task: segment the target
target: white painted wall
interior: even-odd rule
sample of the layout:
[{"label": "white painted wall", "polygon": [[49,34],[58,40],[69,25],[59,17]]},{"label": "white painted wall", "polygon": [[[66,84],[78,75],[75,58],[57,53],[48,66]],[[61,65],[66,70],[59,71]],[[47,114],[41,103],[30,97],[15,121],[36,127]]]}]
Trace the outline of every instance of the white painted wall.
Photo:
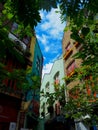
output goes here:
[{"label": "white painted wall", "polygon": [[[49,93],[54,93],[55,92],[53,82],[54,84],[54,76],[59,70],[59,75],[60,85],[61,85],[65,84],[64,80],[61,78],[64,78],[64,73],[63,58],[61,57],[54,62],[52,67],[50,73],[44,75],[43,80],[42,78],[41,91],[43,90],[45,94],[46,92],[45,87],[48,81],[50,85],[49,88]],[[45,102],[47,99],[43,97],[40,97],[40,115],[43,110],[41,107],[44,101]],[[45,104],[45,112],[47,116],[46,117],[46,118],[50,116],[49,115],[47,109],[47,104]]]}]

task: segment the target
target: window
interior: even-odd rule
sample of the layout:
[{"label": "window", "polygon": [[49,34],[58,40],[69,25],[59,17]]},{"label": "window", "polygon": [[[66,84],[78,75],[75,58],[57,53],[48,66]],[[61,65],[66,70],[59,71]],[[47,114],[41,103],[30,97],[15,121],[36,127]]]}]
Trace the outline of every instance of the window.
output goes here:
[{"label": "window", "polygon": [[13,32],[18,29],[18,25],[15,21],[12,26],[11,31]]},{"label": "window", "polygon": [[67,58],[71,55],[73,50],[72,51],[72,47],[70,43],[70,41],[67,46],[66,45],[65,50],[64,59],[67,60]]},{"label": "window", "polygon": [[17,37],[18,35],[19,34],[14,32],[18,29],[18,25],[15,21],[12,26],[11,30],[12,34],[13,32]]},{"label": "window", "polygon": [[26,34],[23,39],[23,42],[27,45],[30,41],[30,36],[29,38]]},{"label": "window", "polygon": [[70,90],[69,91],[69,97],[75,99],[79,97],[79,89],[73,88]]},{"label": "window", "polygon": [[59,71],[55,74],[54,79],[54,84],[57,85],[60,83],[59,78]]},{"label": "window", "polygon": [[49,82],[47,82],[45,87],[46,91],[46,93],[49,93],[49,86],[50,86]]},{"label": "window", "polygon": [[60,103],[58,101],[55,105],[55,114],[58,115],[60,114]]},{"label": "window", "polygon": [[76,60],[72,61],[69,65],[66,70],[67,76],[70,76],[74,71],[76,67],[75,61]]},{"label": "window", "polygon": [[37,55],[36,63],[36,67],[39,72],[40,70],[40,59]]},{"label": "window", "polygon": [[75,41],[74,43],[73,43],[76,48],[78,48],[80,45],[80,43]]},{"label": "window", "polygon": [[55,74],[54,79],[54,87],[55,91],[58,91],[59,89],[60,80],[59,79],[59,71]]},{"label": "window", "polygon": [[67,51],[68,51],[72,48],[70,42],[69,42],[65,49]]}]

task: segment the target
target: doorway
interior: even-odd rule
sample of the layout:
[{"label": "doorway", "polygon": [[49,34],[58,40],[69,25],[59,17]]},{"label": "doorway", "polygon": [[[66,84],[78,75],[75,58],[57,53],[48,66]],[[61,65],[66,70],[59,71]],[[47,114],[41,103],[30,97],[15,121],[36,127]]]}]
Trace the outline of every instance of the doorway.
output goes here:
[{"label": "doorway", "polygon": [[9,130],[9,123],[4,122],[0,122],[0,130]]}]

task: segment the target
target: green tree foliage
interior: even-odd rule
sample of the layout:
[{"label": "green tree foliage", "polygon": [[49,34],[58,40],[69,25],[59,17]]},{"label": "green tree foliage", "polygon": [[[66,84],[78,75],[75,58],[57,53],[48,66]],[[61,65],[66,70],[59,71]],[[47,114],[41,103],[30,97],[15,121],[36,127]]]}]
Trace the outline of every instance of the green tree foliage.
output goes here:
[{"label": "green tree foliage", "polygon": [[[51,0],[47,2],[47,0],[28,0],[30,1],[24,0],[0,0],[0,2],[4,4],[4,7],[2,11],[2,16],[0,13],[0,28],[5,27],[11,21],[15,21],[19,23],[19,24],[23,26],[23,29],[27,27],[33,29],[37,24],[37,22],[40,22],[39,9],[44,9],[48,11],[52,8],[50,7],[56,7],[58,4],[60,7],[61,19],[63,23],[67,20],[69,23],[69,27],[68,27],[72,32],[72,33],[71,37],[78,42],[82,44],[83,48],[80,52],[75,55],[75,58],[79,58],[83,59],[82,66],[81,64],[81,69],[75,70],[77,71],[77,75],[73,78],[75,81],[76,77],[79,81],[83,80],[83,82],[75,87],[73,91],[73,92],[77,90],[76,88],[79,88],[79,96],[80,97],[75,100],[70,99],[68,103],[67,102],[68,109],[65,109],[70,113],[72,113],[72,116],[77,117],[74,113],[78,112],[78,117],[82,115],[86,115],[88,114],[92,117],[94,117],[92,110],[92,107],[95,103],[97,106],[97,101],[95,102],[88,102],[90,98],[94,98],[92,93],[92,95],[88,96],[85,92],[86,86],[88,83],[91,88],[93,83],[93,88],[97,93],[98,83],[98,15],[96,16],[98,12],[98,0]],[[86,82],[85,79],[88,76],[92,76],[92,80],[88,79]],[[80,106],[81,110],[77,108],[77,104]],[[3,21],[7,20],[7,22],[6,23]],[[1,43],[1,38],[0,41]],[[79,102],[80,104],[77,103]]]},{"label": "green tree foliage", "polygon": [[[42,9],[48,11],[52,10],[50,9],[52,8],[56,8],[57,6],[57,1],[55,0],[28,0],[29,1],[25,0],[1,0],[0,2],[3,6],[0,11],[1,11],[2,15],[0,15],[0,28],[1,28],[8,25],[8,23],[12,21],[16,21],[18,24],[23,26],[23,28],[27,28],[30,27],[30,29],[34,29],[34,28],[37,24],[37,23],[41,21],[41,18],[39,12]],[[6,23],[3,21],[7,20],[7,22]]]},{"label": "green tree foliage", "polygon": [[[5,70],[5,65],[3,65],[2,60],[6,60],[7,54],[8,53],[13,57],[17,59],[17,61],[23,65],[27,64],[26,63],[26,61],[25,57],[27,53],[28,52],[24,52],[20,45],[18,46],[11,41],[8,37],[8,34],[11,28],[10,27],[13,22],[17,22],[19,25],[19,29],[15,32],[18,33],[20,38],[24,38],[23,37],[26,33],[28,36],[32,36],[34,34],[32,34],[34,30],[33,30],[34,28],[37,24],[41,20],[39,12],[40,9],[39,2],[38,0],[28,0],[30,1],[24,0],[0,0],[0,76],[0,83],[2,83],[2,80],[6,79],[6,78],[14,80],[17,80],[17,85],[25,91],[26,90],[30,87],[29,84],[29,83],[26,79],[26,71],[21,70],[13,69],[13,72],[10,73],[9,71]],[[33,80],[32,78],[33,85],[34,83],[32,90],[36,85],[36,83],[38,84],[39,82],[41,80],[37,80],[34,76],[32,76]],[[17,47],[21,52],[23,54],[21,54],[17,51]],[[30,57],[30,53],[28,53],[29,55]],[[39,87],[38,85],[37,86]]]},{"label": "green tree foliage", "polygon": [[50,11],[52,7],[53,8],[57,8],[57,0],[39,0],[40,9],[47,10],[45,11]]},{"label": "green tree foliage", "polygon": [[[98,90],[98,46],[98,0],[93,1],[91,0],[56,0],[56,1],[60,8],[61,18],[62,22],[68,21],[68,25],[65,29],[65,31],[69,29],[72,32],[71,37],[73,39],[78,42],[82,44],[82,49],[73,57],[78,59],[82,59],[82,61],[81,68],[76,69],[76,72],[74,76],[70,78],[65,78],[70,81],[75,80],[79,80],[80,82],[81,83],[76,86],[75,85],[72,91],[72,95],[77,97],[79,98],[72,98],[72,97],[68,99],[68,103],[65,105],[65,109],[67,113],[68,111],[68,116],[71,116],[75,118],[76,119],[86,115],[90,115],[90,117],[94,119],[95,116],[96,118],[96,113],[94,113],[95,108],[93,107],[97,106],[97,98],[98,97],[94,96],[95,91],[97,94]],[[87,85],[88,85],[91,91],[91,93],[89,96],[87,93]],[[52,98],[53,100],[56,95],[54,93],[52,96]],[[92,78],[89,77],[91,76]]]},{"label": "green tree foliage", "polygon": [[92,21],[94,16],[95,16],[97,12],[98,14],[98,7],[97,9],[98,1],[96,0],[95,1],[89,0],[59,0],[60,4],[61,13],[62,17],[62,20],[66,20],[67,17],[67,21],[69,17],[74,23],[74,25],[78,25],[80,26],[78,27],[83,26],[84,22],[88,23],[89,24],[90,24],[94,21]]},{"label": "green tree foliage", "polygon": [[[97,114],[95,110],[95,105],[97,108],[98,104],[98,100],[96,96],[94,96],[94,93],[98,94],[98,1],[96,0],[95,1],[89,0],[60,0],[61,18],[63,22],[66,20],[67,20],[68,24],[67,28],[64,30],[71,30],[72,34],[71,33],[71,38],[75,40],[80,43],[81,43],[82,47],[81,51],[80,51],[73,57],[78,59],[78,58],[82,59],[81,69],[76,69],[76,74],[70,79],[65,78],[68,80],[74,80],[74,81],[78,79],[80,82],[80,84],[79,84],[73,88],[72,93],[73,96],[78,96],[74,98],[72,97],[70,97],[67,104],[65,106],[66,112],[67,110],[69,117],[70,115],[76,119],[86,115],[88,115],[92,118],[94,119],[95,118]],[[87,93],[87,86],[88,86],[91,92],[89,96]],[[91,79],[90,77],[91,75]],[[78,94],[77,92],[78,90]]]},{"label": "green tree foliage", "polygon": [[0,84],[2,87],[2,81],[10,75],[10,73],[6,70],[3,68],[5,67],[4,64],[3,65],[0,61]]},{"label": "green tree foliage", "polygon": [[[94,96],[94,93],[98,94],[98,0],[93,1],[91,0],[59,0],[55,1],[59,4],[60,8],[61,18],[62,22],[64,22],[66,21],[66,19],[69,24],[68,29],[70,29],[72,33],[71,38],[82,44],[82,49],[73,57],[78,59],[79,57],[83,61],[81,65],[81,68],[77,69],[76,70],[76,75],[73,76],[71,80],[77,80],[77,78],[80,82],[81,83],[76,86],[74,86],[72,93],[76,96],[78,96],[78,98],[74,99],[75,98],[70,98],[66,106],[65,104],[65,110],[69,113],[69,117],[70,115],[76,119],[86,115],[89,115],[91,118],[92,119],[96,118],[97,113],[95,112],[97,108],[98,105],[96,96]],[[91,92],[89,96],[87,93],[87,84],[89,87]],[[77,92],[78,90],[78,94]]]},{"label": "green tree foliage", "polygon": [[[4,7],[3,8],[1,17],[2,19],[1,23],[2,22],[5,20],[11,21],[15,21],[19,24],[23,24],[24,26],[25,27],[30,26],[33,30],[34,26],[36,26],[38,22],[40,22],[41,19],[39,13],[39,4],[37,0],[32,0],[34,1],[30,0],[29,1],[23,0],[18,1],[20,0],[7,0],[3,2],[2,0],[1,3],[2,3]],[[3,22],[2,24],[4,25]]]}]

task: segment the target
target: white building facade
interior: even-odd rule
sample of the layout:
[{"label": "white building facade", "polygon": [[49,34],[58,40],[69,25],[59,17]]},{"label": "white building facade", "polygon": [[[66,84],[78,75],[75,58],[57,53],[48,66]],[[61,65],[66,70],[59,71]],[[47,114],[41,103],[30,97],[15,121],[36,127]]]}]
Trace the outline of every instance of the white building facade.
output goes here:
[{"label": "white building facade", "polygon": [[[48,93],[49,94],[51,94],[57,92],[60,86],[65,86],[65,83],[63,79],[64,77],[64,73],[63,58],[61,57],[54,62],[52,67],[50,73],[45,74],[42,80],[41,89],[42,95],[41,93],[40,100],[40,117],[42,117],[44,113],[44,117],[46,121],[47,120],[50,118],[50,112],[49,114],[47,107],[48,109],[49,105],[47,102],[47,97],[43,96],[44,93],[44,95]],[[53,103],[53,108],[55,111],[55,107],[59,107],[60,110],[60,105],[58,101],[55,101],[55,103]],[[60,114],[58,108],[57,110],[57,114]],[[58,86],[59,87],[54,87],[54,86]],[[66,94],[66,92],[63,93]]]}]

